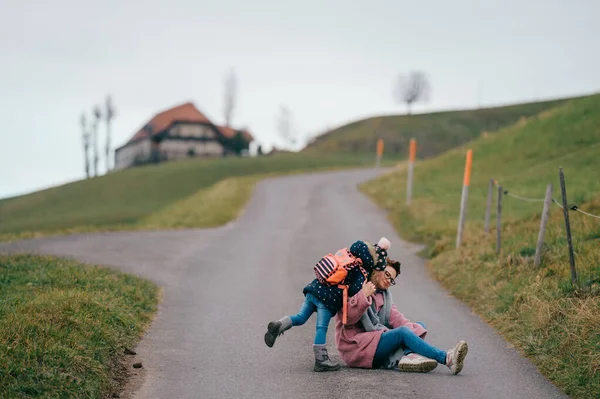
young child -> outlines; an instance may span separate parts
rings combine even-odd
[[[387,252],[390,246],[390,241],[383,237],[374,245],[366,241],[356,241],[349,248],[349,253],[359,261],[359,266],[351,268],[340,286],[327,284],[315,279],[302,289],[306,299],[297,315],[291,316],[286,316],[276,321],[272,321],[268,324],[264,339],[267,346],[272,348],[277,337],[293,326],[299,326],[304,324],[314,312],[317,312],[316,332],[313,347],[315,358],[314,371],[334,371],[340,369],[340,365],[329,358],[326,345],[326,336],[330,320],[344,305],[344,286],[347,291],[347,297],[351,297],[361,290],[364,282],[369,274],[374,270],[384,270],[387,262]],[[317,265],[322,264],[324,257]]]

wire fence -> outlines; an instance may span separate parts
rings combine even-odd
[[[516,199],[528,202],[543,202],[546,200],[543,198],[531,198],[517,195],[507,190],[503,190],[503,194]],[[585,215],[593,218],[600,219],[600,216],[581,210],[577,205],[570,205],[568,208],[569,210],[576,211]],[[556,205],[562,209],[564,207],[554,198],[552,198],[552,202]],[[497,187],[499,186],[497,181],[494,181],[494,185]]]
[[[490,186],[488,192],[488,198],[485,221],[485,231],[489,232],[489,224],[493,192],[498,191],[496,231],[497,231],[496,248],[497,254],[500,254],[501,244],[501,228],[502,196],[506,196],[516,200],[531,203],[544,203],[544,207],[541,220],[536,249],[534,262],[535,266],[540,266],[547,222],[549,217],[549,207],[553,203],[563,210],[569,254],[569,260],[571,271],[571,280],[574,285],[580,287],[580,283],[577,272],[570,225],[569,211],[577,212],[589,218],[600,219],[600,216],[580,209],[578,205],[567,203],[566,186],[562,168],[559,168],[559,174],[561,186],[562,202],[552,196],[552,184],[548,185],[545,198],[535,198],[516,194],[502,186],[501,183],[494,179],[490,179]],[[599,279],[590,279],[590,281],[595,281]],[[497,190],[492,189],[495,186]]]
[[[568,247],[571,281],[573,285],[581,288],[579,281],[575,264],[575,257],[570,226],[569,211],[577,212],[589,218],[600,219],[600,216],[580,209],[578,205],[568,205],[565,179],[563,169],[559,166],[559,175],[562,201],[557,201],[552,195],[552,184],[548,184],[545,198],[537,198],[519,195],[503,187],[496,179],[490,179],[489,184],[484,226],[484,230],[487,234],[490,230],[492,202],[494,195],[494,191],[497,191],[496,218],[496,253],[500,256],[502,241],[501,237],[502,229],[502,198],[506,196],[516,200],[531,203],[543,203],[543,209],[535,252],[534,265],[538,267],[541,265],[546,229],[549,218],[550,209],[552,202],[563,210]],[[472,161],[472,149],[467,149],[460,208],[456,239],[456,248],[460,248],[464,226],[470,181]],[[407,185],[407,205],[410,204],[413,183],[412,166],[414,155],[410,156]],[[600,238],[600,228],[597,232],[590,234],[586,240]],[[600,282],[600,264],[596,266],[599,275],[588,280]],[[411,147],[411,155],[413,150]]]

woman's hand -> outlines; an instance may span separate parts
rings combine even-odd
[[[370,281],[366,281],[363,283],[362,290],[367,298],[368,297],[374,294],[376,290],[376,289],[375,285],[371,282]]]

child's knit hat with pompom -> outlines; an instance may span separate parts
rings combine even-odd
[[[353,255],[362,260],[363,267],[369,272],[376,270],[380,271],[385,269],[388,255],[387,251],[389,250],[391,244],[387,238],[383,237],[374,245],[366,241],[357,241],[352,244],[350,248],[350,251]]]

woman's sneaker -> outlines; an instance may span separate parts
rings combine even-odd
[[[464,358],[466,357],[468,350],[468,344],[464,341],[460,341],[455,347],[447,352],[446,364],[451,371],[454,375],[458,374],[462,370],[464,363]]]
[[[403,356],[398,363],[398,370],[406,372],[420,372],[425,373],[429,372],[433,370],[437,367],[438,362],[434,360],[415,353],[410,353],[410,354]]]

